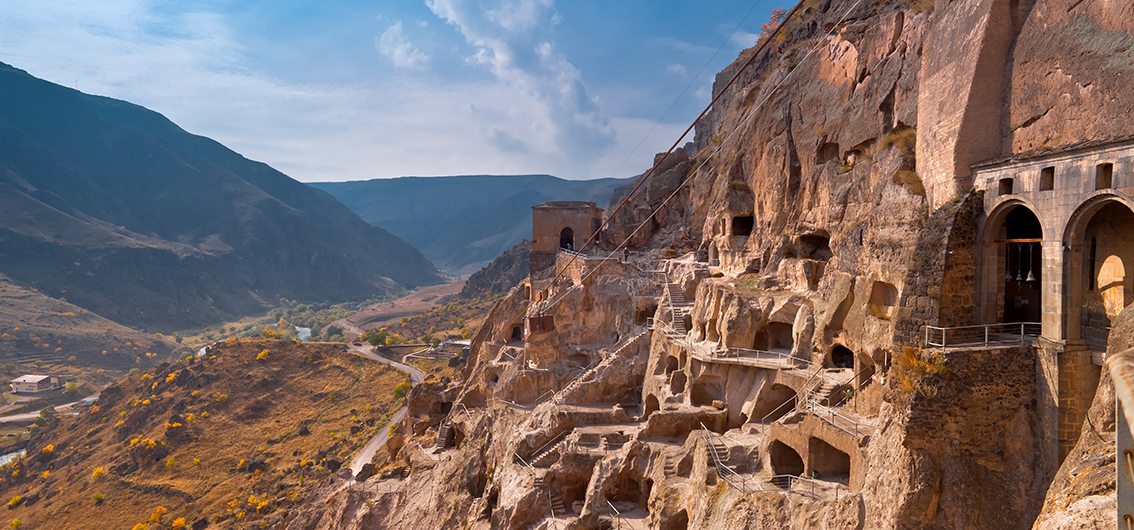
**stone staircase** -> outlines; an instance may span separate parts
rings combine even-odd
[[[538,476],[534,478],[536,491],[542,491],[548,497],[553,517],[560,517],[566,515],[566,511],[564,507],[563,502],[560,495],[545,485],[542,477]]]
[[[671,306],[681,306],[688,305],[688,303],[684,296],[683,289],[679,283],[670,282],[666,284],[666,291],[669,302]]]
[[[567,437],[565,436],[560,441],[550,446],[538,454],[531,458],[530,463],[533,467],[549,467],[557,461],[561,455],[562,448],[567,441]]]
[[[442,424],[436,437],[435,446],[443,449],[447,447],[448,445],[449,438],[452,432],[452,422],[447,420],[442,422]]]
[[[624,350],[633,345],[639,340],[648,335],[649,329],[644,329],[628,339],[605,359],[591,368],[575,379],[556,394],[555,399],[556,403],[563,403],[563,397],[568,395],[579,387],[584,383],[592,380],[596,372],[604,365],[608,366],[620,358]]]
[[[840,384],[838,382],[826,379],[823,379],[822,383],[816,391],[811,394],[811,399],[823,405],[831,405],[830,401],[831,395]]]
[[[677,463],[672,456],[668,455],[665,457],[664,472],[664,476],[668,478],[677,474]]]

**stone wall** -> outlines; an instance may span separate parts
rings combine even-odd
[[[926,375],[925,382],[936,390],[936,394],[929,396],[915,392],[906,411],[906,445],[939,454],[962,453],[976,457],[991,466],[1003,465],[1009,424],[1019,416],[1034,418],[1037,402],[1036,398],[1035,353],[1030,347],[1009,347],[984,350],[969,349],[950,351],[944,354],[944,365],[952,374],[948,378],[933,374]]]
[[[976,323],[976,303],[975,244],[978,218],[981,206],[980,196],[970,194],[935,211],[920,231],[907,274],[894,331],[894,344],[899,345],[921,345],[924,341],[926,326],[958,326]]]

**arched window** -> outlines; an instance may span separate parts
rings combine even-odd
[[[571,250],[575,250],[573,230],[569,227],[566,227],[562,229],[560,236],[559,248]]]

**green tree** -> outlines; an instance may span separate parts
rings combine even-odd
[[[397,384],[394,390],[394,395],[393,393],[395,399],[400,399],[406,396],[412,388],[411,384],[404,382]]]
[[[370,345],[375,346],[384,345],[386,340],[386,336],[385,332],[379,332],[369,335],[367,340]]]
[[[65,385],[65,390],[68,394],[77,395],[79,391],[80,386],[77,381],[68,381]]]

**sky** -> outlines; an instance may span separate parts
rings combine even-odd
[[[782,0],[683,2],[656,0],[441,0],[341,2],[285,0],[0,0],[0,60],[41,78],[85,92],[129,101],[162,113],[189,132],[211,137],[249,158],[262,161],[303,182],[360,180],[406,176],[489,174],[550,174],[569,179],[634,176],[648,169],[654,154],[668,148],[710,100],[713,77],[752,44],[772,9],[791,6]]]

